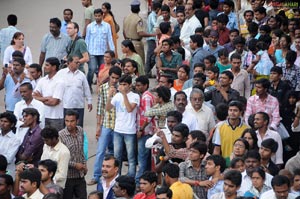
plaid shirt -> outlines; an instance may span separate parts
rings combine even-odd
[[[276,130],[279,125],[280,121],[279,108],[279,104],[277,98],[274,97],[269,94],[268,94],[267,98],[263,101],[256,95],[249,97],[248,102],[247,100],[247,105],[245,113],[245,121],[247,122],[250,115],[259,112],[265,112],[269,115],[270,119],[270,127],[271,127]]]
[[[71,135],[69,131],[65,128],[59,132],[59,137],[62,143],[66,145],[70,152],[71,157],[70,158],[68,172],[67,178],[83,178],[85,174],[84,173],[83,171],[79,171],[75,168],[75,164],[77,163],[81,163],[86,164],[86,161],[84,157],[83,144],[84,137],[83,133],[83,129],[79,126],[77,126],[77,135],[75,136]]]
[[[157,126],[161,128],[164,128],[165,126],[166,117],[168,112],[171,111],[175,110],[175,109],[174,105],[172,101],[169,102],[162,105],[158,104],[154,105],[153,107],[149,109],[145,112],[144,116],[148,117],[152,117],[154,116],[158,118],[158,124]]]
[[[144,113],[154,105],[154,97],[149,91],[145,91],[142,95],[140,103],[140,106],[138,110],[137,119],[138,129],[140,129],[143,125],[145,122],[149,122],[149,123],[144,130],[143,135],[153,134],[153,129],[155,126],[155,122],[153,118],[144,116]]]
[[[100,86],[99,90],[97,106],[97,115],[103,116],[103,121],[102,126],[104,126],[106,128],[114,129],[115,125],[115,121],[116,115],[115,108],[112,108],[110,111],[106,111],[105,107],[107,103],[108,92],[109,90],[109,86],[108,82]]]
[[[294,90],[299,91],[300,89],[300,68],[295,65],[294,64],[291,68],[287,68],[285,63],[281,63],[283,64],[278,64],[277,66],[281,67],[283,72],[282,78],[283,82],[284,80],[289,82],[289,84],[292,88]]]
[[[200,166],[200,170],[198,171],[195,169],[194,169],[192,164],[190,160],[188,160],[179,164],[180,171],[179,176],[179,180],[184,183],[188,180],[201,181],[209,180],[205,172],[205,164],[202,162]],[[192,185],[193,192],[197,195],[197,197],[201,199],[203,198],[207,198],[207,192],[205,187]]]

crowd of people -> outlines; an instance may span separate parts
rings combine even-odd
[[[56,17],[49,20],[50,31],[42,38],[38,64],[34,63],[30,48],[24,43],[25,35],[17,27],[17,16],[12,14],[7,17],[8,27],[0,30],[0,48],[3,70],[0,82],[0,90],[5,89],[5,112],[0,114],[0,199],[111,199],[115,198],[152,199],[243,199],[300,199],[300,9],[296,7],[292,9],[285,5],[281,7],[269,0],[147,0],[149,11],[146,21],[139,15],[141,1],[134,0],[130,3],[131,13],[123,19],[123,28],[118,24],[113,14],[111,4],[106,2],[101,5],[93,5],[92,0],[81,0],[84,10],[84,23],[81,32],[78,24],[72,20],[74,12],[68,8],[63,10],[63,21]],[[86,180],[89,144],[87,133],[84,129],[84,113],[86,105],[89,112],[96,106],[95,137],[97,144],[92,178]],[[124,39],[121,43],[122,54],[118,55],[117,45],[121,28]],[[94,186],[96,190],[87,194],[87,186]],[[97,104],[92,101],[93,93],[98,97]],[[85,63],[89,67],[86,75],[84,67]],[[153,78],[154,86],[148,80]]]

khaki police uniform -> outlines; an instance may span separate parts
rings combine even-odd
[[[142,19],[139,15],[135,13],[132,13],[125,17],[123,25],[123,31],[125,32],[126,38],[124,39],[128,39],[132,41],[137,52],[141,57],[143,62],[144,65],[145,63],[145,57],[144,46],[142,41],[142,37],[138,35],[138,32],[144,31],[145,27],[144,28],[144,23]]]

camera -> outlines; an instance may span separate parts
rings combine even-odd
[[[26,165],[23,166],[23,170],[28,170],[29,169],[29,165],[24,164]]]

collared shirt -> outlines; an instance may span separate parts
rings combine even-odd
[[[216,48],[212,49],[212,47],[211,49],[209,45],[203,47],[204,49],[204,50],[208,51],[208,52],[216,57],[217,60],[218,58],[218,51],[224,48],[224,47],[218,44]]]
[[[144,116],[149,117],[157,117],[158,119],[158,125],[156,126],[160,127],[160,128],[165,126],[165,120],[168,112],[171,111],[175,110],[175,108],[173,102],[169,101],[171,102],[164,103],[163,105],[159,104],[154,105],[153,107],[147,110],[144,114]]]
[[[170,186],[170,188],[173,194],[172,199],[192,199],[193,197],[193,190],[190,185],[189,185],[185,183],[183,183],[179,181],[178,181],[174,183]]]
[[[182,64],[182,56],[178,53],[174,51],[172,51],[172,57],[170,61],[167,60],[165,54],[163,53],[160,54],[160,56],[162,63],[162,67],[169,68],[174,68],[174,69],[178,67]],[[166,71],[165,73],[172,75],[173,78],[176,79],[177,79],[177,73],[173,73],[173,72]]]
[[[19,148],[17,155],[17,159],[19,155],[21,155],[25,156],[27,163],[30,163],[35,165],[36,167],[37,165],[43,152],[43,148],[44,142],[41,136],[41,129],[39,125],[36,125],[33,129],[29,129],[26,134],[24,138],[23,142]]]
[[[226,26],[229,30],[236,29],[238,29],[238,19],[236,13],[232,12],[231,12],[226,16],[228,16],[228,20],[229,20]],[[223,14],[225,13],[223,12],[222,12],[217,15]]]
[[[261,195],[260,199],[277,199],[277,198],[273,189],[270,190],[266,192]],[[297,196],[291,193],[289,193],[287,199],[295,199]]]
[[[115,178],[110,182],[108,187],[106,186],[106,182],[104,178],[103,179],[103,175],[100,179],[101,179],[101,182],[103,190],[103,198],[106,199],[108,195],[110,190],[112,189],[115,184],[116,181],[115,181],[118,176],[119,178],[118,174],[116,177],[115,175]]]
[[[216,184],[214,184],[214,186],[212,188],[208,189],[207,193],[207,197],[208,199],[212,198],[213,195],[218,193],[222,193],[223,191],[224,180],[218,180]],[[210,177],[209,180],[211,180],[214,178]]]
[[[153,128],[155,127],[155,122],[153,118],[144,116],[146,115],[143,114],[154,105],[154,96],[148,91],[146,91],[142,94],[140,102],[140,106],[138,110],[137,119],[138,129],[140,129],[143,125],[145,122],[149,123],[145,128],[143,132],[143,135],[148,135],[148,134],[152,135],[154,130]]]
[[[110,50],[114,51],[115,47],[113,41],[112,35],[111,28],[109,24],[103,21],[99,24],[97,24],[95,20],[87,26],[85,42],[86,42],[88,50],[91,55],[104,55],[105,51],[109,49]]]
[[[50,57],[56,57],[60,60],[67,55],[67,47],[68,45],[71,41],[70,37],[64,34],[65,33],[59,33],[61,34],[57,37],[54,37],[50,32],[43,37],[41,45],[41,52],[42,52],[46,53],[45,58],[45,60]]]
[[[152,12],[148,15],[147,22],[147,32],[151,34],[152,33],[153,35],[154,31],[154,27],[157,21],[157,15],[155,11],[150,11]],[[145,39],[147,40],[156,40],[156,37],[149,37],[147,38]]]
[[[240,96],[242,96],[246,98],[247,100],[250,96],[251,88],[249,75],[247,71],[243,69],[240,69],[240,70],[237,74],[233,73],[234,74],[234,78],[231,84],[231,88],[234,89],[239,92]],[[228,70],[232,72],[232,70],[230,69]]]
[[[41,160],[50,159],[56,162],[57,162],[57,170],[55,174],[54,179],[55,183],[64,188],[66,182],[68,170],[68,165],[70,158],[70,152],[68,148],[60,141],[53,147],[51,147],[45,144],[44,145],[43,149],[43,153],[41,157]]]
[[[285,169],[289,170],[292,174],[294,171],[294,170],[299,168],[300,162],[300,151],[298,151],[296,155],[288,160],[285,166]]]
[[[63,117],[63,102],[62,102],[64,94],[65,87],[63,82],[61,80],[56,74],[50,79],[48,75],[42,78],[41,79],[38,83],[35,90],[33,91],[38,91],[44,97],[51,97],[59,100],[59,104],[58,104],[54,106],[44,105],[44,110],[45,118],[56,119],[62,119]]]
[[[4,135],[2,133],[0,129],[0,148],[1,154],[5,156],[7,160],[8,163],[7,170],[10,173],[8,174],[14,177],[15,171],[15,157],[20,145],[21,145],[21,142],[15,134],[11,131]]]
[[[261,142],[266,139],[271,138],[275,140],[278,144],[278,148],[275,154],[275,156],[272,156],[272,161],[276,164],[282,164],[283,162],[283,151],[282,140],[278,132],[268,129],[265,134],[263,138],[261,136],[259,133],[259,132],[257,129],[256,133],[258,141],[257,142],[258,147],[261,147]]]
[[[194,73],[194,65],[199,63],[203,63],[204,62],[204,58],[209,55],[211,54],[205,50],[201,47],[199,48],[197,48],[192,54],[192,56],[190,66],[191,66],[190,71],[189,77],[193,77]]]
[[[241,67],[242,69],[244,67],[243,63],[244,64],[245,59],[247,52],[248,51],[243,50],[242,54],[240,54],[241,56],[241,61],[242,65],[241,63]],[[233,54],[238,52],[235,50],[234,50],[230,53],[229,53],[228,59],[229,57],[229,61],[232,55]]]
[[[150,195],[149,196],[144,193],[139,193],[135,195],[133,199],[156,199],[156,197],[155,193],[154,193]]]
[[[38,82],[42,77],[39,77],[39,78],[35,80],[36,79],[31,80],[31,82],[30,82],[33,88],[33,91],[35,89]]]
[[[44,196],[39,190],[38,188],[31,196],[28,196],[28,194],[24,194],[23,197],[26,199],[43,199]]]
[[[277,98],[274,97],[268,94],[267,98],[263,101],[256,95],[249,97],[248,101],[247,99],[247,104],[246,108],[245,115],[244,115],[246,123],[247,123],[249,116],[258,112],[265,112],[269,115],[270,119],[270,127],[274,128],[272,129],[277,129],[279,125],[280,121],[279,108],[279,104]]]
[[[185,110],[182,114],[182,123],[186,124],[188,126],[189,130],[189,131],[198,130],[199,124],[198,126],[198,121],[196,117],[193,116],[195,115],[190,112]]]
[[[204,104],[202,104],[202,107],[197,111],[192,107],[186,107],[186,112],[192,113],[196,118],[197,120],[198,126],[198,130],[201,130],[208,138],[208,135],[211,129],[213,129],[215,125],[215,122],[212,110],[207,106]]]
[[[73,73],[69,68],[65,68],[65,69],[60,70],[57,74],[60,79],[61,77],[61,81],[64,81],[65,86],[65,90],[63,96],[63,107],[66,108],[84,108],[85,106],[85,97],[86,99],[88,104],[92,104],[92,97],[88,83],[85,74],[79,70],[74,71]]]
[[[185,47],[188,48],[189,48],[189,46],[190,36],[194,34],[197,27],[201,28],[202,26],[200,22],[196,16],[194,14],[192,17],[188,19],[186,18],[181,29],[180,34],[180,38],[183,42]]]
[[[222,192],[220,193],[216,193],[210,197],[212,198],[210,199],[226,199],[225,194],[226,193]]]
[[[8,26],[8,27],[1,29],[0,34],[0,53],[1,51],[0,59],[1,63],[0,61],[1,64],[4,56],[4,53],[5,49],[9,46],[13,37],[13,36],[16,32],[20,32],[20,30],[19,30],[14,26]]]
[[[108,82],[100,86],[98,95],[97,110],[97,115],[99,116],[103,116],[103,121],[102,126],[104,126],[106,128],[114,129],[115,125],[115,119],[116,115],[115,108],[113,108],[109,111],[106,111],[106,107],[108,94],[109,88],[110,87]]]
[[[231,88],[230,88],[226,91],[228,95],[228,100],[226,101],[220,91],[215,89],[204,93],[205,97],[205,101],[207,101],[211,100],[211,104],[215,106],[220,103],[227,103],[232,100],[238,99],[239,95],[240,96],[239,92]]]
[[[16,103],[14,111],[14,115],[15,115],[18,121],[20,124],[24,123],[19,120],[23,118],[22,113],[25,108],[34,108],[39,112],[40,116],[40,127],[43,128],[44,128],[45,124],[44,106],[45,105],[41,102],[35,99],[31,99],[33,100],[28,104],[23,100],[19,101],[21,102]]]
[[[68,173],[67,178],[81,178],[85,176],[84,171],[79,171],[75,168],[75,164],[78,163],[86,164],[86,161],[84,157],[83,146],[84,135],[83,134],[83,129],[79,126],[77,126],[77,130],[76,135],[71,135],[67,128],[63,129],[64,130],[59,131],[59,137],[62,143],[69,149],[70,153],[70,160],[68,164]]]
[[[219,37],[218,41],[221,46],[224,46],[224,44],[228,43],[230,40],[229,36],[230,32],[231,31],[227,28],[223,29],[225,30],[220,30],[218,31]]]
[[[298,91],[300,91],[300,68],[298,66],[294,65],[290,68],[287,68],[285,62],[284,63],[278,64],[276,65],[282,68],[282,72],[283,72],[281,80],[285,80],[288,81],[293,90]]]

